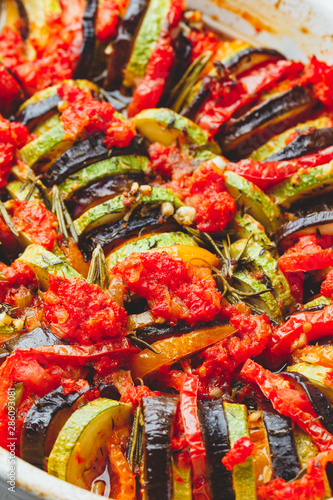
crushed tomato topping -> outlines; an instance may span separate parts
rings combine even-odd
[[[161,317],[175,325],[179,320],[183,320],[192,326],[202,321],[212,321],[220,309],[221,294],[215,290],[216,284],[209,269],[195,267],[189,264],[185,264],[180,258],[173,258],[164,252],[133,254],[115,266],[112,270],[112,275],[121,277],[130,291],[136,293],[147,300],[153,314],[157,317]]]
[[[91,91],[87,89],[83,90],[75,85],[63,84],[58,89],[58,94],[64,102],[61,107],[62,114],[61,119],[67,138],[74,140],[85,130],[88,134],[92,134],[96,132],[102,132],[105,134],[104,143],[108,149],[114,146],[121,147],[128,146],[135,134],[132,124],[126,120],[121,120],[114,115],[115,111],[112,105],[107,102],[101,102],[93,98]]]
[[[249,437],[245,436],[238,439],[234,444],[232,448],[226,454],[222,459],[222,462],[229,471],[233,469],[237,465],[245,462],[249,456],[255,453],[256,449],[255,444],[251,441]]]
[[[7,180],[15,161],[17,151],[25,145],[28,140],[29,133],[27,129],[23,124],[16,122],[11,122],[0,115],[0,188],[5,187]]]
[[[44,295],[44,320],[45,324],[49,325],[59,337],[69,340],[73,343],[82,344],[88,344],[95,343],[102,340],[124,336],[127,317],[124,309],[118,305],[110,295],[106,293],[97,285],[88,284],[84,279],[78,278],[65,279],[55,275],[49,275],[50,288]]]

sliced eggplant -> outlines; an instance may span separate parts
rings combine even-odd
[[[289,481],[295,478],[301,469],[298,457],[290,419],[282,415],[275,410],[269,401],[260,403],[260,409],[263,414],[263,419],[267,432],[271,455],[273,474],[274,478],[280,477],[286,481]]]
[[[104,84],[104,88],[108,90],[114,90],[120,87],[123,77],[123,69],[129,60],[132,46],[134,42],[135,36],[140,27],[140,26],[148,5],[148,0],[130,0],[130,2],[118,30],[118,33],[112,45],[112,51],[109,58],[106,78]]]
[[[297,241],[300,237],[308,234],[331,235],[333,234],[333,209],[311,214],[306,217],[302,217],[280,226],[274,235],[274,239],[277,245],[283,244],[285,246],[289,246]]]
[[[79,246],[84,255],[89,256],[98,244],[105,250],[106,254],[110,252],[115,245],[117,241],[128,238],[133,235],[138,235],[142,231],[148,231],[152,229],[162,228],[165,222],[162,216],[161,207],[153,208],[146,214],[142,216],[140,208],[139,208],[132,213],[128,221],[122,219],[110,225],[103,227],[97,228],[84,236],[80,241]],[[171,217],[169,221],[165,221],[174,229],[176,230],[180,228]]]
[[[48,346],[67,343],[60,339],[47,327],[43,326],[44,327],[38,327],[28,332],[24,333],[5,342],[4,346],[10,353],[16,349],[28,349],[43,346]]]
[[[45,184],[49,187],[55,184],[61,184],[66,178],[80,170],[94,163],[96,163],[109,157],[134,154],[143,155],[147,155],[147,150],[143,138],[139,136],[135,136],[132,140],[129,146],[122,148],[113,148],[109,151],[103,143],[104,139],[104,134],[100,133],[95,135],[89,136],[84,140],[75,142],[72,147],[66,151],[54,161],[50,167],[44,175],[43,180]]]
[[[306,88],[299,86],[293,88],[264,101],[253,108],[237,119],[232,119],[222,127],[216,136],[216,140],[220,145],[226,156],[233,161],[237,161],[248,156],[256,149],[269,140],[272,136],[282,132],[296,123],[314,108],[317,102]]]
[[[25,107],[19,113],[15,118],[15,120],[27,126],[31,129],[35,125],[36,119],[41,118],[51,111],[56,109],[58,104],[61,100],[60,96],[56,93],[56,94],[36,102],[29,104]]]
[[[111,157],[88,166],[73,174],[60,184],[59,189],[63,199],[66,200],[70,199],[78,190],[84,188],[97,181],[111,177],[115,177],[119,175],[129,174],[144,174],[148,167],[149,163],[148,159],[144,156],[134,155]]]
[[[306,376],[300,373],[292,372],[282,372],[281,374],[297,382],[297,383],[305,392],[308,398],[317,414],[321,419],[323,425],[329,433],[333,434],[333,408],[330,402],[317,386],[313,385]]]
[[[323,128],[315,130],[311,133],[307,132],[302,132],[292,141],[285,147],[276,153],[266,158],[263,162],[270,161],[279,161],[288,160],[309,154],[309,153],[320,150],[333,145],[333,128]]]
[[[227,422],[222,402],[221,400],[212,400],[210,401],[202,401],[198,402],[198,413],[201,431],[206,451],[210,488],[214,500],[230,500],[235,499],[235,492],[233,488],[232,472],[228,471],[221,461],[225,454],[230,450],[230,446]]]
[[[76,66],[73,72],[73,78],[84,78],[88,75],[93,59],[96,40],[95,25],[95,19],[97,12],[98,4],[98,0],[87,0],[85,9],[82,20],[82,24],[83,42],[81,47],[80,52],[79,58]]]
[[[329,376],[331,372],[331,369],[320,365],[312,364],[304,362],[300,362],[288,367],[287,371],[295,372],[304,375],[309,381],[312,384],[319,388],[319,389],[326,397],[331,404],[333,404],[333,388],[327,380],[329,380]]]
[[[172,479],[171,456],[171,436],[173,423],[178,402],[178,398],[173,396],[163,395],[156,397],[147,397],[142,400],[144,423],[144,485],[143,483],[144,497],[147,500],[172,500]]]
[[[145,342],[150,344],[156,341],[173,336],[178,336],[195,331],[202,329],[207,330],[208,328],[217,326],[219,323],[214,321],[205,323],[199,323],[194,327],[180,321],[176,326],[172,326],[167,323],[161,324],[155,323],[152,325],[143,327],[136,330],[136,334],[137,338]]]
[[[71,408],[82,394],[82,392],[75,392],[65,395],[61,386],[50,393],[36,401],[30,409],[25,418],[24,423],[22,428],[20,446],[21,458],[34,465],[42,469],[45,469],[47,455],[46,450],[46,444],[49,427],[57,413],[65,409]],[[66,417],[70,417],[70,412],[66,412]]]
[[[124,192],[129,192],[134,181],[140,184],[144,183],[144,178],[142,174],[125,174],[115,176],[95,182],[86,187],[81,189],[75,193],[70,200],[66,203],[69,211],[74,219],[78,218],[81,214],[95,205],[108,200]]]
[[[230,71],[236,76],[264,62],[269,62],[267,61],[286,59],[284,55],[276,50],[267,48],[253,47],[249,47],[237,52],[229,58],[223,62],[224,67]]]

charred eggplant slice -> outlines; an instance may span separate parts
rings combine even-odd
[[[80,170],[94,163],[96,163],[110,157],[135,154],[142,155],[147,155],[147,150],[144,139],[140,136],[135,136],[127,147],[121,148],[113,148],[108,150],[103,143],[104,139],[104,134],[100,133],[95,135],[89,136],[84,140],[75,142],[72,147],[67,150],[55,160],[44,175],[43,180],[48,188],[54,184],[61,184],[66,178]]]
[[[226,69],[230,71],[235,75],[240,74],[264,62],[268,61],[286,59],[284,55],[277,51],[273,49],[253,47],[248,47],[243,50],[238,52],[225,61],[223,63]]]
[[[297,241],[298,237],[309,234],[320,234],[333,234],[333,210],[328,210],[310,214],[308,216],[299,218],[293,221],[291,221],[279,227],[274,235],[274,239],[277,245],[282,243],[286,245]]]
[[[112,90],[119,88],[123,78],[122,70],[129,60],[131,50],[135,37],[135,35],[140,26],[143,17],[146,11],[148,4],[148,0],[131,0],[119,28],[117,36],[112,45],[112,51],[109,58],[107,74],[104,84],[105,89]]]
[[[163,395],[156,397],[149,397],[143,398],[144,434],[144,496],[146,500],[172,500],[172,481],[171,458],[171,438],[172,428],[178,401],[177,397]]]
[[[300,373],[288,371],[289,372],[282,372],[283,376],[285,376],[297,382],[297,383],[305,392],[308,398],[317,414],[321,418],[321,422],[328,432],[333,433],[333,407],[329,401],[319,388],[312,384],[306,376]]]
[[[34,126],[36,119],[41,118],[51,111],[56,109],[58,104],[61,100],[59,95],[56,92],[56,94],[36,102],[29,104],[25,107],[22,110],[15,118],[15,120],[29,127],[30,130]]]
[[[161,228],[165,222],[162,216],[161,207],[153,208],[145,215],[142,215],[140,209],[135,210],[131,215],[128,221],[122,219],[115,223],[101,228],[97,228],[86,235],[81,240],[79,244],[81,250],[84,254],[89,256],[99,243],[106,253],[108,253],[112,250],[118,240],[127,239],[129,236],[139,234],[140,232]],[[173,219],[171,222],[173,228],[179,229],[179,228]]]
[[[272,462],[273,474],[274,478],[280,477],[286,481],[289,481],[295,478],[301,469],[298,457],[290,419],[282,415],[275,410],[269,401],[265,402],[259,404],[261,412],[262,410],[264,423],[266,427],[270,449]]]
[[[109,177],[111,178],[99,180],[92,183],[88,186],[78,190],[66,204],[71,214],[73,219],[78,218],[86,210],[97,204],[112,198],[121,193],[130,191],[133,182],[137,182],[141,185],[144,181],[143,174],[126,174]]]
[[[13,338],[5,342],[4,346],[10,353],[16,349],[28,349],[43,346],[59,345],[67,343],[55,336],[49,328],[44,326],[45,327],[38,327],[30,331]]]
[[[86,5],[85,11],[83,15],[82,23],[83,41],[81,48],[79,59],[73,73],[73,78],[82,78],[86,77],[88,73],[93,60],[96,39],[95,28],[95,19],[97,12],[98,4],[98,0],[87,0]]]
[[[218,142],[229,159],[237,161],[248,156],[256,149],[266,142],[274,135],[281,133],[294,124],[313,109],[317,102],[306,88],[299,86],[293,88],[262,102],[237,119],[232,119],[220,129],[216,137]]]
[[[311,133],[305,132],[300,133],[297,137],[284,148],[271,156],[262,161],[280,161],[287,160],[303,156],[312,152],[320,150],[333,145],[333,128],[324,128],[322,129],[317,129]]]
[[[222,402],[221,400],[212,400],[210,401],[200,401],[198,404],[198,412],[199,420],[207,457],[209,478],[210,482],[210,487],[214,500],[231,500],[235,498],[235,493],[233,488],[232,473],[228,471],[221,461],[224,456],[230,450],[230,446],[227,422]]]
[[[22,430],[21,437],[21,445],[20,449],[22,458],[32,464],[42,469],[45,469],[46,453],[46,449],[47,433],[53,419],[59,411],[66,409],[71,408],[81,395],[81,392],[73,392],[67,395],[64,394],[62,385],[50,393],[36,401],[30,409],[25,419]],[[69,417],[69,412],[65,415]]]

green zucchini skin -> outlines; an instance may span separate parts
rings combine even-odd
[[[289,481],[295,478],[301,469],[298,457],[290,419],[282,415],[275,410],[269,401],[258,404],[263,414],[263,418],[267,433],[270,448],[273,472],[274,478],[280,477],[286,481]]]
[[[109,58],[107,71],[107,75],[105,79],[104,86],[105,90],[114,90],[120,88],[123,76],[122,71],[129,59],[132,46],[134,42],[135,36],[140,26],[143,17],[148,7],[148,0],[130,0],[130,2],[118,30],[118,33],[112,45],[112,52]]]
[[[198,415],[207,458],[208,472],[210,483],[210,487],[214,500],[231,500],[235,499],[235,492],[233,488],[232,473],[222,464],[221,460],[230,449],[230,445],[229,438],[227,421],[221,400],[212,400],[210,401],[202,401],[198,402]]]
[[[171,458],[171,436],[172,426],[177,408],[178,398],[173,396],[162,395],[157,397],[149,397],[143,398],[142,402],[144,421],[144,483],[143,487],[145,500],[172,500],[172,481]]]

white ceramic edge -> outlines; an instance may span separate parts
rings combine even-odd
[[[223,0],[219,2],[220,7],[208,0],[188,0],[188,7],[203,10],[207,16],[207,22],[224,31],[227,36],[234,37],[241,37],[257,45],[263,45],[270,46],[282,51],[289,57],[305,61],[308,55],[314,55],[333,63],[333,29],[333,0],[254,0]],[[100,500],[102,496],[96,495],[56,478],[16,457],[16,479],[15,496],[22,500],[36,500],[36,498],[47,500]],[[257,32],[253,25],[242,17],[229,10],[231,4],[235,5],[238,11],[249,12],[253,15],[264,16],[267,23],[275,27],[276,33],[264,30]],[[0,487],[8,489],[8,476],[10,455],[8,451],[0,447]],[[272,8],[277,5],[279,9],[272,12]]]

